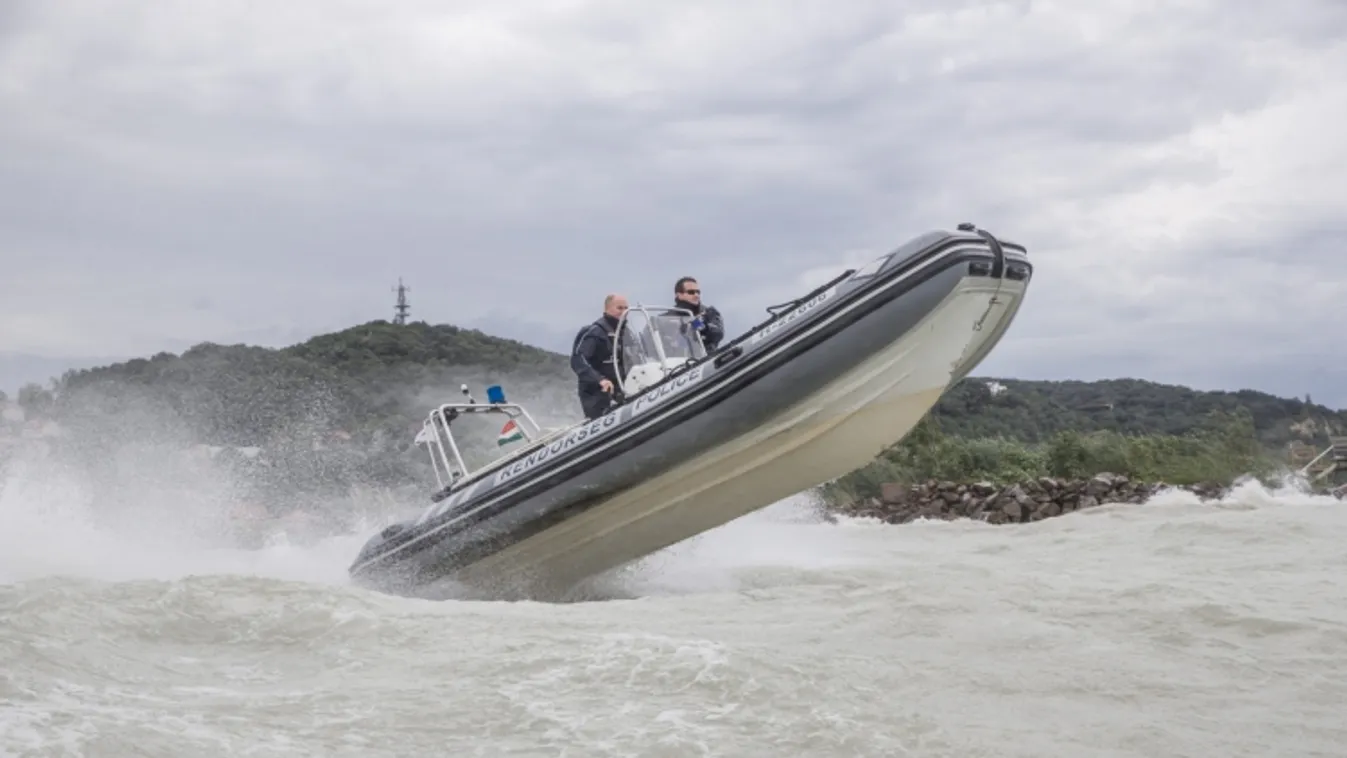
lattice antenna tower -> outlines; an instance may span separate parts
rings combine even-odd
[[[395,309],[394,323],[400,325],[406,325],[410,306],[406,296],[410,289],[404,285],[400,276],[397,286],[392,290],[398,294]]]

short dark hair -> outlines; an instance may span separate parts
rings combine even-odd
[[[685,283],[698,281],[694,277],[684,276],[677,280],[674,290],[675,294],[681,293],[684,291]]]

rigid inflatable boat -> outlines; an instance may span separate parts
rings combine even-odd
[[[441,580],[498,597],[541,597],[861,468],[910,431],[949,387],[971,372],[997,344],[1017,314],[1033,271],[1024,248],[963,223],[954,231],[931,231],[785,305],[770,308],[771,317],[707,355],[687,311],[633,304],[618,326],[616,351],[625,402],[596,419],[546,433],[496,386],[488,388],[487,402],[449,402],[431,410],[416,438],[429,452],[439,484],[429,506],[415,519],[390,525],[367,542],[349,569],[355,583],[393,594],[416,594]],[[501,437],[519,436],[519,447],[475,471],[466,466],[451,428],[476,414],[492,414],[505,425]]]

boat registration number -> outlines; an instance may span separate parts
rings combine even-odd
[[[752,337],[752,343],[759,343],[771,337],[777,332],[793,323],[831,298],[836,292],[836,287],[832,287],[814,296],[781,318],[765,327]]]

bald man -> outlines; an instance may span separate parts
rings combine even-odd
[[[619,321],[628,308],[627,298],[618,294],[610,294],[605,297],[603,314],[600,318],[582,329],[577,335],[570,360],[571,369],[577,374],[577,390],[584,415],[587,420],[598,418],[610,409],[614,403],[622,401],[618,380],[614,355],[615,336]]]

